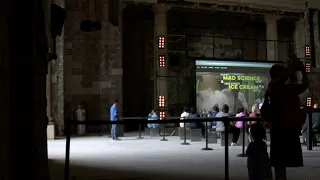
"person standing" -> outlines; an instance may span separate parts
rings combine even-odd
[[[268,85],[268,89],[266,95],[270,104],[269,109],[270,119],[266,116],[269,120],[271,124],[270,132],[271,140],[270,154],[271,164],[274,167],[275,171],[276,180],[286,180],[286,167],[303,167],[303,162],[302,151],[299,137],[301,129],[300,99],[299,95],[305,91],[309,87],[308,78],[304,66],[296,56],[291,57],[291,65],[287,68],[280,64],[273,65],[270,71],[271,80]],[[288,79],[300,71],[302,75],[302,83],[289,82]]]
[[[117,105],[118,105],[118,100],[115,100],[113,105],[111,106],[110,111],[110,121],[118,121],[119,119],[119,113]],[[112,124],[111,129],[111,138],[116,141],[118,140],[122,140],[118,138],[117,135],[118,128],[117,124]]]
[[[261,124],[257,123],[252,125],[252,133],[253,141],[249,144],[247,148],[246,153],[248,157],[247,160],[247,164],[249,175],[249,180],[272,180],[272,173],[269,156],[267,150],[267,145],[264,141],[264,137],[266,136],[266,132],[264,128]]]
[[[158,120],[158,116],[156,110],[154,109],[149,113],[148,117],[148,121],[153,120]],[[148,129],[149,128],[153,128],[153,129],[158,127],[159,124],[147,124]]]

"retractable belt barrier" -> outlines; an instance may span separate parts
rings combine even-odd
[[[87,126],[92,125],[101,125],[124,124],[135,124],[139,123],[139,135],[138,139],[142,139],[141,134],[141,120],[145,120],[142,122],[145,124],[160,124],[164,125],[170,123],[182,123],[203,122],[207,123],[209,122],[220,121],[224,122],[225,128],[229,130],[230,122],[235,121],[239,121],[239,120],[243,121],[243,124],[248,121],[260,121],[264,120],[260,117],[259,118],[249,117],[240,117],[242,118],[234,117],[228,117],[206,118],[195,118],[181,119],[181,117],[166,117],[161,119],[148,121],[146,117],[123,117],[117,121],[101,120],[93,120],[81,121],[69,120],[66,124],[66,145],[65,160],[64,179],[69,180],[70,174],[70,165],[69,167],[70,159],[70,146],[71,132],[70,134],[71,129],[71,125],[83,125],[83,124]],[[313,138],[312,131],[312,112],[320,112],[320,109],[311,109],[303,109],[301,113],[307,113],[309,116],[307,123],[307,149],[312,151],[312,136]],[[229,180],[229,160],[228,133],[225,133],[225,180]],[[160,141],[168,141],[165,138],[165,132],[163,132],[163,137]],[[242,153],[240,156],[244,155],[244,144],[243,142]],[[122,121],[124,120],[133,120],[131,121]],[[243,129],[243,133],[245,133],[245,129]],[[132,121],[136,119],[138,121]],[[243,139],[244,142],[244,136]],[[206,141],[207,144],[207,138]]]

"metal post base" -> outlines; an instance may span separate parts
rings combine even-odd
[[[162,139],[159,141],[168,141],[168,139]]]
[[[203,148],[200,150],[214,150],[211,148],[205,147],[207,148]]]
[[[248,157],[247,154],[238,154],[237,157]]]
[[[145,139],[142,137],[137,137],[137,139]]]
[[[184,142],[182,143],[180,144],[182,145],[190,145],[190,143]]]

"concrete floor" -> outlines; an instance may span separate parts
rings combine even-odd
[[[187,146],[180,145],[181,142],[178,136],[167,137],[168,141],[160,141],[160,137],[152,137],[144,136],[144,139],[136,139],[136,135],[130,134],[131,137],[123,137],[121,141],[114,142],[106,136],[86,137],[76,137],[71,139],[71,165],[70,174],[77,180],[109,180],[113,179],[122,180],[182,180],[208,180],[224,180],[224,148],[219,144],[209,144],[209,147],[213,148],[212,152],[200,150],[205,146],[205,142],[194,142]],[[303,146],[305,167],[288,169],[288,180],[318,180],[320,176],[320,148],[316,147],[313,151],[308,151]],[[63,174],[65,151],[65,139],[48,141],[49,163],[52,180],[59,180],[63,179]],[[229,156],[230,154],[230,179],[235,180],[243,180],[247,179],[246,159],[235,156],[241,153],[241,147],[230,147]]]

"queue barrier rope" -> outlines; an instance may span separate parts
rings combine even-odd
[[[70,176],[70,153],[71,125],[100,125],[123,124],[137,124],[137,121],[132,121],[137,119],[140,127],[141,120],[144,120],[143,124],[163,124],[163,125],[171,123],[182,123],[203,122],[207,123],[209,122],[220,121],[224,122],[225,129],[229,129],[230,122],[235,121],[239,121],[240,119],[244,122],[251,121],[255,121],[260,122],[264,120],[260,117],[224,117],[204,118],[202,117],[189,119],[181,119],[181,117],[166,117],[161,119],[155,120],[148,120],[147,121],[148,117],[122,117],[118,121],[102,120],[88,120],[84,121],[68,120],[66,124],[66,144],[65,161],[64,176],[64,180],[69,180]],[[307,149],[312,151],[312,131],[310,131],[312,128],[312,112],[320,112],[320,109],[314,109],[308,108],[302,110],[302,112],[309,114],[309,118],[307,122]],[[228,133],[225,133],[225,180],[229,180],[229,154]],[[167,141],[164,135],[162,141]],[[125,120],[133,120],[131,121],[123,121]],[[141,137],[141,134],[138,135]]]
[[[163,118],[162,120],[147,120],[148,118],[146,117],[134,117],[130,118],[121,118],[117,121],[103,120],[95,120],[79,121],[73,120],[69,121],[70,124],[81,125],[81,124],[90,125],[102,125],[121,124],[137,124],[137,121],[123,121],[126,120],[146,120],[148,121],[142,123],[147,124],[162,124],[179,123],[183,122],[187,123],[198,122],[205,122],[224,121],[235,121],[240,119],[243,121],[262,121],[262,118],[243,117],[243,118],[230,117],[204,118],[190,118],[183,120],[180,119],[180,117],[171,117]]]

